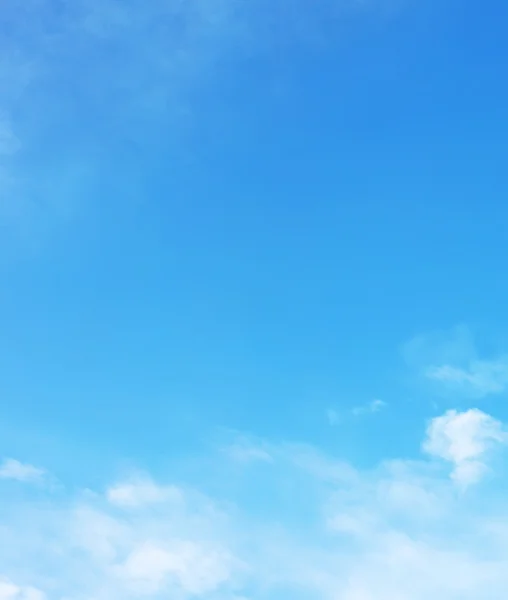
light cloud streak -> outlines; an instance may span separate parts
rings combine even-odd
[[[331,0],[318,4],[304,0],[289,3],[280,2],[225,0],[154,0],[150,2],[107,0],[67,0],[57,3],[28,0],[6,3],[0,15],[0,28],[8,33],[0,41],[0,87],[3,93],[0,102],[0,218],[12,228],[29,224],[35,230],[76,217],[98,197],[106,182],[121,192],[124,201],[140,183],[139,162],[154,163],[165,149],[177,156],[187,155],[188,132],[203,108],[204,99],[231,65],[256,56],[265,56],[285,45],[304,42],[321,37],[327,26],[346,11],[357,11],[360,7],[355,3]],[[111,172],[116,174],[112,185]]]
[[[359,416],[377,413],[386,408],[387,403],[379,399],[375,399],[366,404],[355,407],[350,412],[355,416]]]
[[[504,354],[486,358],[480,357],[471,331],[465,326],[459,326],[449,331],[434,332],[424,335],[417,336],[408,342],[403,348],[403,354],[409,366],[413,369],[439,392],[471,399],[479,399],[492,395],[497,395],[508,391],[508,357]]]
[[[438,366],[430,366],[425,371],[426,377],[458,393],[462,393],[468,396],[481,398],[489,395],[502,393],[508,389],[508,357],[501,357],[490,361],[484,360],[473,360],[464,368],[446,364]]]
[[[45,476],[45,471],[29,464],[25,464],[17,460],[10,458],[6,458],[0,465],[0,479],[10,479],[22,482],[36,482],[41,480]]]
[[[178,501],[182,498],[180,492],[177,487],[171,486],[162,487],[154,484],[153,480],[146,478],[134,478],[131,480],[112,485],[106,492],[106,497],[111,504],[121,507],[130,508],[139,508],[149,505],[162,503],[172,500]]]
[[[238,3],[233,0],[206,2],[199,1],[157,0],[150,3],[85,0],[55,4],[29,0],[23,3],[11,3],[3,7],[0,26],[10,33],[0,39],[0,85],[3,92],[0,104],[0,218],[9,219],[54,220],[72,215],[89,194],[92,185],[107,175],[102,164],[125,159],[122,148],[160,146],[161,130],[171,131],[169,138],[176,136],[178,125],[191,108],[191,94],[196,87],[208,85],[212,81],[217,61],[239,43],[241,28],[237,11]]]
[[[388,405],[387,403],[379,399],[375,399],[362,405],[355,406],[347,410],[341,411],[335,408],[330,408],[326,411],[326,415],[328,422],[331,426],[335,426],[345,422],[347,417],[351,418],[351,417],[355,418],[364,417],[378,413],[385,409]]]

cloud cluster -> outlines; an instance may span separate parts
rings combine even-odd
[[[451,411],[429,422],[422,448],[429,458],[389,460],[364,471],[309,446],[241,438],[233,443],[231,452],[218,452],[212,467],[208,456],[199,489],[177,482],[162,483],[140,474],[110,484],[106,489],[55,496],[50,490],[43,501],[24,498],[11,505],[5,500],[0,523],[3,542],[0,549],[0,599],[5,600],[72,600],[148,598],[252,600],[278,598],[319,598],[325,600],[400,600],[504,598],[508,579],[504,565],[508,557],[507,510],[499,500],[503,491],[496,482],[494,474],[482,483],[488,461],[506,442],[503,425],[478,409],[461,413]],[[230,487],[233,472],[248,489]],[[441,461],[451,462],[451,474],[441,468]]]

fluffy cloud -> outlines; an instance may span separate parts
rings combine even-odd
[[[441,458],[453,464],[452,479],[463,486],[475,483],[483,476],[487,469],[484,458],[493,445],[507,442],[508,438],[502,427],[501,423],[478,409],[472,409],[462,413],[452,410],[443,415],[432,420],[427,430],[427,436],[422,448],[430,455]]]
[[[0,579],[1,600],[39,600],[44,592],[49,600],[163,598],[216,600],[314,598],[325,600],[426,600],[430,595],[438,600],[475,600],[480,597],[503,599],[508,580],[504,565],[508,557],[507,511],[501,499],[505,490],[477,485],[474,496],[459,492],[456,482],[471,482],[472,463],[486,466],[492,446],[505,440],[502,424],[481,411],[473,410],[462,413],[451,411],[431,421],[422,447],[431,459],[384,461],[372,469],[362,470],[309,446],[273,443],[242,437],[235,445],[268,453],[271,460],[239,461],[234,453],[219,451],[212,462],[206,458],[199,488],[165,483],[140,475],[107,486],[104,491],[69,493],[65,499],[48,494],[44,500],[24,501],[4,506],[0,522],[3,540],[0,556],[4,579]],[[434,458],[450,461],[454,474],[452,480],[437,467]],[[231,485],[233,476],[242,484],[239,489]]]
[[[176,586],[183,594],[191,596],[202,596],[213,592],[229,581],[232,574],[234,563],[227,552],[219,547],[208,547],[201,543],[186,541],[172,541],[163,545],[155,544],[151,542],[145,542],[133,550],[119,569],[120,576],[128,581],[128,585],[134,591],[146,594],[154,594],[165,588],[165,581],[172,580]]]

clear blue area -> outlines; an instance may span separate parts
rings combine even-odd
[[[134,24],[91,37],[71,28],[83,7],[52,2],[2,8],[0,33],[4,55],[32,66],[37,76],[25,87],[6,74],[6,110],[22,147],[9,164],[27,203],[1,219],[0,454],[43,464],[60,475],[92,482],[126,460],[156,471],[175,457],[195,455],[231,428],[275,439],[304,440],[368,466],[382,457],[417,455],[425,421],[436,413],[430,398],[415,386],[399,348],[415,335],[464,323],[485,333],[485,353],[502,353],[508,329],[508,200],[508,77],[508,4],[501,0],[365,3],[359,9],[309,2],[258,2],[205,31],[190,29],[192,16],[158,23],[140,3],[127,2]],[[327,410],[346,411],[376,398],[389,405],[373,419],[360,419],[344,427],[329,425]],[[506,407],[492,402],[496,418],[508,417]],[[187,49],[177,62],[171,38]]]

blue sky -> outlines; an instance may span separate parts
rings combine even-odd
[[[27,1],[2,8],[0,28],[0,600],[87,600],[145,598],[252,600],[395,600],[504,598],[508,579],[504,467],[508,437],[508,340],[506,259],[507,223],[505,160],[508,151],[506,2],[394,0],[277,0]]]

